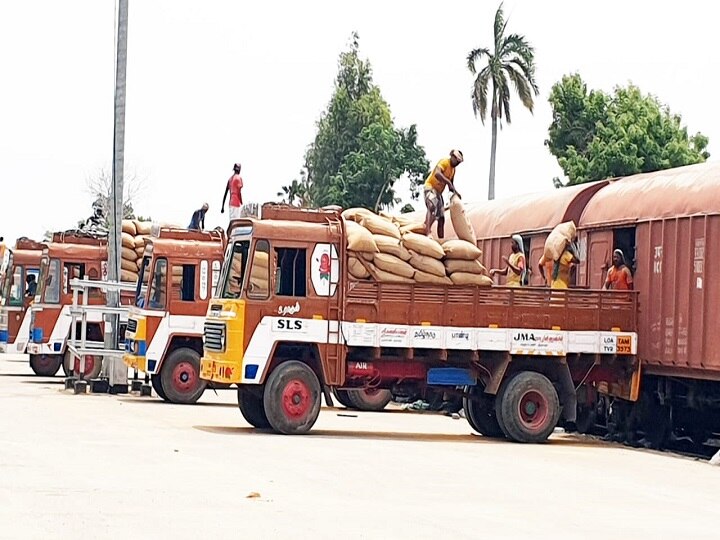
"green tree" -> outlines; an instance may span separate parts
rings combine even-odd
[[[690,137],[679,115],[673,113],[654,96],[642,93],[636,86],[616,87],[611,95],[598,90],[589,90],[578,73],[565,76],[553,86],[549,99],[554,114],[546,143],[551,153],[555,156],[568,179],[569,185],[644,172],[648,172],[703,162],[710,156],[707,150],[709,139],[700,132]],[[564,184],[557,178],[553,181],[558,188]]]
[[[512,96],[511,85],[525,107],[532,113],[534,108],[534,97],[540,93],[535,79],[534,48],[530,45],[524,36],[516,33],[506,34],[508,20],[505,20],[502,3],[496,11],[494,23],[494,42],[492,51],[486,47],[474,49],[467,55],[467,67],[475,78],[471,95],[474,115],[479,116],[484,126],[489,104],[492,131],[488,193],[488,200],[495,198],[495,171],[498,123],[502,126],[503,117],[507,124],[511,124],[510,101]],[[477,64],[485,60],[485,65],[478,71]],[[489,87],[491,87],[490,103],[488,104]]]
[[[334,91],[326,110],[318,121],[316,138],[306,152],[304,169],[300,178],[283,187],[278,195],[291,204],[320,206],[337,205],[344,207],[361,206],[377,210],[390,207],[399,201],[394,189],[396,181],[405,174],[410,178],[412,198],[418,198],[423,180],[430,169],[424,150],[418,143],[416,125],[406,128],[396,128],[388,105],[372,78],[372,70],[369,61],[360,58],[358,34],[353,32],[349,49],[340,55]]]

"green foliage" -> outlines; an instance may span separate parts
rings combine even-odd
[[[300,177],[284,187],[278,195],[286,202],[306,206],[339,205],[343,207],[362,206],[377,210],[390,207],[399,201],[394,189],[395,182],[404,175],[408,175],[411,185],[411,195],[416,199],[429,168],[424,149],[418,144],[416,125],[401,130],[395,127],[387,102],[383,99],[379,88],[373,83],[370,63],[360,58],[357,33],[353,33],[349,49],[340,55],[338,72],[335,83],[335,89],[327,108],[318,122],[315,140],[308,148],[305,158],[305,165]]]
[[[636,86],[616,87],[611,95],[598,90],[589,90],[578,73],[564,77],[553,86],[549,100],[553,110],[553,119],[546,144],[559,163],[568,179],[569,185],[644,172],[649,172],[703,162],[710,156],[707,150],[708,138],[700,133],[690,137],[679,115],[673,114],[653,96],[644,94]],[[553,182],[558,187],[564,185],[557,177]]]

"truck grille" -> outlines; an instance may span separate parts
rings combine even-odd
[[[205,322],[204,329],[204,347],[209,351],[224,352],[225,348],[225,336],[226,328],[224,323]]]
[[[127,324],[126,332],[130,332],[135,333],[137,330],[137,320],[130,318],[129,317]]]

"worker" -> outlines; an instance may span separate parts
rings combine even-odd
[[[551,289],[568,289],[570,285],[570,274],[572,266],[578,264],[579,262],[574,245],[569,242],[558,260],[554,262],[552,276]]]
[[[33,274],[28,274],[26,277],[26,283],[27,287],[25,293],[25,297],[29,298],[33,298],[36,296],[37,286],[36,276]]]
[[[613,253],[613,264],[608,271],[606,280],[604,286],[605,289],[621,290],[633,290],[633,279],[631,271],[627,266],[623,252],[619,249],[615,249]]]
[[[490,269],[490,276],[501,275],[506,276],[506,286],[513,287],[520,287],[525,284],[526,262],[523,239],[519,234],[512,235],[511,253],[510,257],[503,256],[502,261],[507,265],[502,269]]]
[[[459,150],[451,150],[448,158],[441,159],[427,178],[424,184],[424,198],[427,209],[425,224],[425,234],[430,235],[431,229],[433,224],[437,219],[437,234],[440,239],[444,238],[444,225],[445,221],[444,214],[444,202],[442,194],[447,186],[452,193],[460,197],[460,195],[455,188],[454,183],[455,170],[458,165],[463,162],[463,153]]]
[[[205,216],[209,208],[208,203],[204,203],[201,209],[195,211],[192,216],[190,224],[188,227],[189,230],[193,230],[200,231],[204,230],[205,224]]]
[[[554,265],[552,259],[547,259],[543,253],[538,263],[538,269],[541,277],[542,277],[544,285],[546,287],[550,285],[550,280],[552,276]]]
[[[221,209],[221,213],[224,213],[225,209],[225,204],[229,193],[230,194],[229,207],[229,217],[231,221],[240,218],[240,210],[243,203],[241,191],[243,187],[243,180],[240,175],[241,167],[241,163],[235,163],[233,167],[233,175],[228,179],[224,195]]]

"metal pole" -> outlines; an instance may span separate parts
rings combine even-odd
[[[109,220],[108,265],[108,281],[120,281],[121,228],[123,212],[124,149],[126,88],[127,48],[128,16],[128,0],[118,0],[115,87],[113,154],[111,206],[112,213]],[[119,318],[114,314],[108,317],[105,334],[105,349],[118,349]],[[125,377],[117,380],[123,365],[121,358],[112,356],[107,367],[111,387],[115,385],[127,385],[127,371],[125,368]],[[120,307],[120,291],[106,290],[107,306],[112,307]]]

